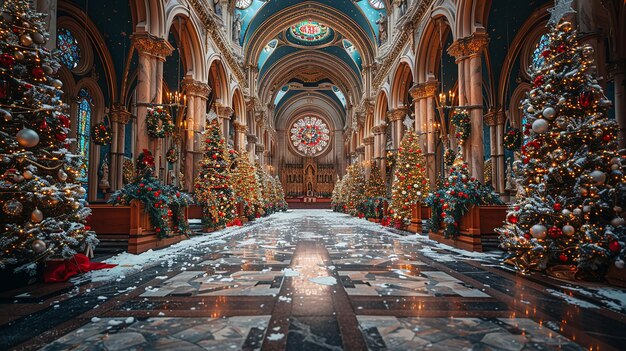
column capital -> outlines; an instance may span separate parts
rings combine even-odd
[[[235,131],[239,133],[244,133],[244,135],[247,131],[247,126],[236,121],[234,123],[234,127]]]
[[[483,119],[484,123],[491,127],[495,126],[497,123],[496,118],[497,120],[496,111],[489,111],[483,115]]]
[[[231,107],[222,105],[221,103],[216,103],[215,106],[215,111],[219,118],[226,119],[230,119],[234,111]]]
[[[373,145],[374,143],[374,136],[373,136],[369,135],[371,136],[366,137],[363,139],[363,143],[367,146],[368,145]]]
[[[247,134],[247,140],[248,144],[256,144],[258,140],[257,136],[253,134]]]
[[[407,113],[406,107],[400,107],[393,110],[388,111],[387,114],[389,120],[392,121],[402,120],[406,115]]]
[[[210,94],[212,90],[211,86],[206,83],[202,83],[202,82],[187,78],[183,79],[183,87],[186,93],[189,95],[197,96],[207,98],[209,94]]]
[[[387,126],[385,125],[387,124],[381,124],[373,127],[373,132],[375,135],[378,134],[385,134]]]
[[[450,46],[447,50],[448,54],[456,58],[457,63],[458,62],[471,57],[475,56],[479,56],[482,52],[487,46],[489,42],[489,38],[487,33],[482,29],[477,31],[471,35],[467,37],[458,39],[450,45]]]
[[[152,35],[148,33],[137,33],[133,34],[131,38],[134,46],[137,48],[138,52],[152,56],[164,61],[167,56],[170,56],[174,49],[172,45],[166,40],[162,38]]]
[[[114,104],[111,109],[110,112],[110,117],[112,122],[114,122],[123,124],[127,124],[132,116],[132,114],[128,111],[127,111],[125,107],[118,104]]]

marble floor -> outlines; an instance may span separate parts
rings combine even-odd
[[[604,285],[561,281],[537,273],[521,276],[500,263],[500,252],[470,253],[435,243],[420,235],[402,235],[366,221],[324,210],[296,210],[264,218],[241,227],[199,236],[165,249],[137,255],[122,254],[107,258],[107,262],[118,264],[114,269],[89,273],[63,284],[39,284],[0,293],[0,350],[407,350],[623,350],[626,339],[626,291]]]

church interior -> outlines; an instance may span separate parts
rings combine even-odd
[[[0,280],[0,348],[10,350],[419,350],[620,350],[626,319],[626,0],[609,0],[1,0],[0,5]]]

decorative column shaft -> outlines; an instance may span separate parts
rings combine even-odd
[[[204,145],[204,141],[201,134],[205,127],[205,114],[207,98],[213,89],[207,84],[186,77],[183,83],[184,90],[188,97],[187,113],[186,118],[186,125],[183,132],[184,162],[181,162],[182,171],[185,181],[185,190],[192,192],[194,188],[196,162],[203,151]]]
[[[131,113],[125,110],[124,106],[114,105],[111,109],[110,118],[112,125],[111,159],[110,165],[111,169],[110,176],[111,176],[110,183],[113,191],[123,188],[123,168],[125,140],[125,127],[131,117]]]

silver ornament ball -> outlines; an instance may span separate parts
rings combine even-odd
[[[65,173],[62,169],[58,171],[58,177],[60,181],[64,181],[68,179],[66,178],[68,177],[66,173]]]
[[[616,217],[611,220],[611,225],[615,227],[623,226],[626,221],[625,222],[624,218],[620,217]]]
[[[0,116],[7,122],[12,120],[12,116],[10,112],[6,110],[2,109],[0,109]]]
[[[534,121],[532,125],[532,129],[535,133],[539,133],[539,134],[547,132],[549,128],[549,123],[544,119],[538,119]]]
[[[555,109],[551,107],[548,107],[543,110],[542,115],[546,118],[550,119],[553,118],[556,114],[556,113]]]
[[[606,174],[603,172],[599,170],[593,170],[589,175],[596,184],[603,184],[606,180]]]
[[[614,263],[615,267],[619,269],[623,269],[625,265],[625,262],[621,259],[617,259]]]
[[[572,236],[575,232],[575,228],[572,226],[568,224],[569,225],[564,225],[562,228],[563,233],[568,236]]]
[[[31,35],[33,42],[40,45],[45,43],[45,38],[43,34],[39,32],[35,32]]]
[[[582,214],[582,210],[579,208],[577,208],[573,210],[573,214],[576,216],[580,216]]]
[[[540,239],[542,239],[546,237],[547,228],[543,225],[541,224],[537,224],[533,226],[532,226],[530,230],[531,235],[535,238]]]
[[[45,251],[47,247],[46,243],[44,241],[37,239],[36,241],[35,239],[31,245],[31,248],[37,253],[41,253]]]
[[[562,212],[563,215],[566,216],[570,216],[572,212],[571,211],[567,209],[563,209]]]
[[[39,142],[39,136],[36,131],[32,130],[33,129],[24,128],[18,132],[16,136],[18,142],[21,146],[31,148],[36,146]]]

